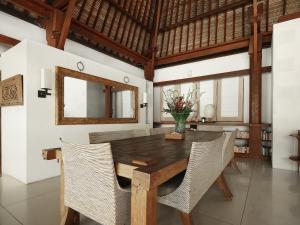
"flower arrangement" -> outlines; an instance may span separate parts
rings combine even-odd
[[[175,127],[175,132],[180,133],[184,133],[185,129],[185,123],[191,112],[194,112],[193,108],[195,104],[196,101],[195,96],[195,90],[189,90],[189,91],[186,97],[183,95],[181,96],[177,90],[168,89],[167,93],[163,92],[164,96],[164,99],[167,105],[167,108],[163,108],[163,112],[168,113],[170,113],[176,122]]]
[[[194,103],[193,100],[194,91],[189,91],[186,97],[186,99],[184,95],[180,96],[178,91],[176,90],[169,89],[168,91],[167,89],[167,93],[163,92],[165,98],[163,99],[165,100],[168,107],[163,109],[163,112],[172,114],[173,113],[182,113],[189,114],[194,111],[193,110]]]

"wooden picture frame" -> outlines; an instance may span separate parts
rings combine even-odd
[[[56,86],[55,84],[56,94],[55,98],[56,100],[56,125],[68,125],[91,124],[107,124],[128,123],[138,123],[139,103],[138,105],[139,94],[138,87],[114,81],[96,76],[76,71],[60,67],[56,67]],[[134,92],[135,105],[134,106],[134,118],[108,118],[110,117],[102,118],[90,118],[68,117],[64,117],[64,77],[70,77],[88,81],[97,82],[117,88],[123,89],[130,90]]]
[[[0,104],[3,108],[3,106],[8,106],[23,105],[23,76],[19,74],[9,78],[2,81],[1,80],[0,89]]]

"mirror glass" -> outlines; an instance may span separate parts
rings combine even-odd
[[[102,83],[91,81],[84,80],[76,78],[65,76],[64,79],[64,116],[68,118],[134,118],[134,91],[115,87]]]
[[[57,119],[56,117],[57,124],[86,124],[109,123],[138,122],[138,105],[137,100],[138,92],[138,88],[127,84],[120,83],[106,79],[58,67],[57,69],[56,76],[57,102],[56,100]]]

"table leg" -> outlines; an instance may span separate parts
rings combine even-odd
[[[60,225],[79,225],[80,223],[79,213],[72,209],[64,205],[64,166],[63,161],[64,160],[60,159],[60,168],[61,172],[60,181],[60,214],[61,218]]]
[[[217,178],[216,183],[219,188],[224,194],[225,197],[229,200],[231,200],[233,196],[231,191],[228,186],[222,171],[220,176]]]
[[[157,190],[156,188],[148,190],[140,184],[140,180],[136,179],[133,177],[132,181],[131,194],[131,225],[156,225],[157,223]]]

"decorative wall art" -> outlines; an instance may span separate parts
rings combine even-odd
[[[23,105],[23,76],[21,75],[18,75],[14,76],[5,80],[1,81],[0,86],[0,102],[1,106],[8,106],[19,105]]]

